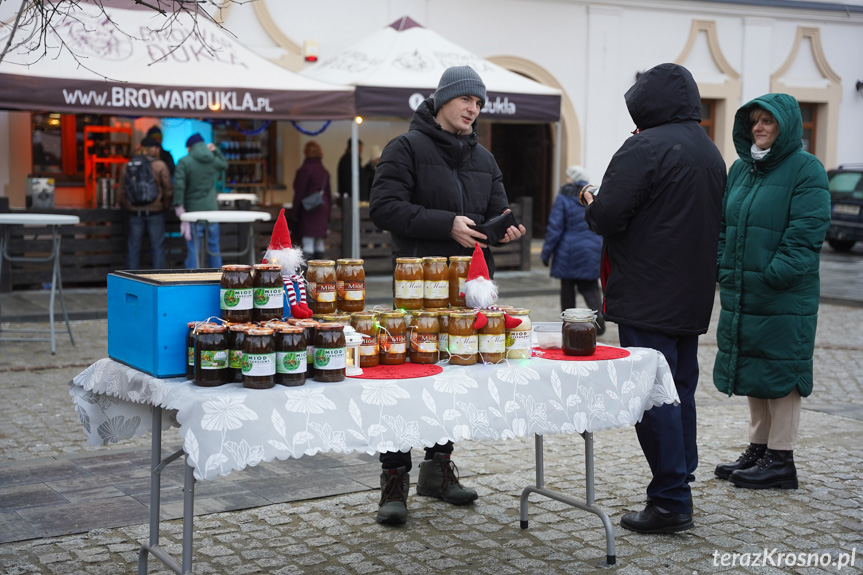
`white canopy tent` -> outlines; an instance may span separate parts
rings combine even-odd
[[[443,72],[451,66],[469,65],[479,73],[487,87],[487,101],[480,117],[498,120],[535,122],[560,122],[561,91],[509,71],[474,54],[404,16],[390,25],[339,52],[334,56],[302,71],[303,75],[318,80],[355,87],[355,107],[357,114],[366,117],[387,117],[410,118],[420,103],[433,93]],[[353,246],[359,250],[359,162],[354,154],[353,168]],[[354,122],[352,131],[353,149],[357,146],[357,126]],[[558,141],[555,174],[559,173],[560,145]]]
[[[167,17],[147,8],[98,7],[85,1],[52,20],[44,38],[41,22],[36,18],[24,19],[12,39],[11,48],[0,65],[0,109],[41,110],[70,113],[99,113],[111,115],[210,118],[305,119],[325,120],[353,118],[353,89],[302,76],[276,65],[241,44],[204,15],[194,20],[191,13],[178,13]],[[6,46],[11,28],[4,28],[0,36],[0,45]]]

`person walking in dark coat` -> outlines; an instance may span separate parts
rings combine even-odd
[[[342,196],[352,196],[352,158],[350,153],[352,146],[352,139],[348,139],[347,143],[347,147],[340,159],[337,168],[338,188],[337,192]],[[358,167],[362,167],[361,159],[363,148],[363,144],[362,140],[358,140],[357,145],[357,150],[356,154]]]
[[[580,292],[588,308],[597,311],[597,335],[602,335],[605,331],[605,322],[601,315],[602,307],[602,296],[599,283],[602,238],[589,229],[584,217],[585,209],[578,201],[579,191],[588,184],[588,175],[583,167],[575,165],[566,170],[567,180],[560,190],[551,210],[541,253],[541,260],[546,267],[551,263],[550,276],[561,280],[561,289],[560,298],[562,310],[576,308],[576,291]]]
[[[292,205],[290,229],[301,237],[302,247],[307,259],[324,259],[326,252],[326,239],[328,232],[332,202],[329,173],[322,164],[322,151],[319,145],[313,141],[308,141],[304,148],[304,162],[297,171],[293,182],[294,196]],[[303,199],[311,195],[322,193],[323,204],[311,211],[306,211],[302,203]]]
[[[146,136],[154,139],[158,144],[159,150],[157,158],[164,162],[168,168],[170,177],[173,178],[175,170],[175,162],[170,152],[162,147],[163,135],[161,129],[157,126],[153,126],[147,130]]]
[[[766,94],[742,106],[735,116],[733,136],[739,158],[730,169],[724,201],[718,265],[721,309],[717,331],[718,350],[713,371],[714,385],[723,393],[748,396],[750,416],[749,447],[735,463],[718,465],[714,474],[743,488],[798,488],[798,481],[793,456],[801,412],[801,397],[809,397],[813,388],[813,357],[820,291],[820,252],[830,221],[830,198],[827,173],[817,158],[802,150],[802,118],[798,102],[788,94]]]
[[[693,526],[690,482],[697,465],[695,393],[699,371],[697,360],[698,335],[707,332],[715,294],[716,260],[726,169],[722,156],[699,123],[701,119],[700,93],[688,69],[675,64],[661,64],[643,73],[625,95],[626,106],[638,129],[613,156],[595,198],[588,188],[581,193],[589,226],[604,238],[601,280],[605,291],[605,319],[617,323],[621,346],[649,347],[662,352],[671,370],[680,401],[678,406],[668,404],[648,410],[635,429],[653,477],[647,488],[648,503],[643,511],[624,514],[621,526],[641,533],[662,533],[686,530]]]
[[[415,112],[408,132],[390,141],[382,152],[371,191],[370,217],[378,228],[392,232],[393,257],[471,255],[476,241],[482,243],[488,236],[470,228],[509,209],[500,171],[491,153],[478,142],[475,123],[486,99],[485,84],[471,67],[459,66],[444,71],[434,96],[423,101]],[[417,484],[418,494],[439,498],[456,505],[469,504],[478,497],[475,490],[462,487],[458,479],[457,469],[450,458],[454,446],[450,441],[426,449]],[[382,495],[376,521],[387,524],[405,523],[407,516],[407,498],[410,481],[411,453],[395,451],[380,454],[383,471],[381,477]],[[502,242],[514,241],[527,232],[523,225],[509,227]],[[486,260],[490,274],[494,272],[491,258],[487,253]]]

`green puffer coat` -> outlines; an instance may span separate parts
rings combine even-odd
[[[723,204],[718,264],[721,310],[717,333],[718,351],[714,367],[714,383],[721,392],[765,399],[782,398],[795,389],[804,397],[811,393],[813,385],[813,354],[820,290],[819,267],[820,252],[830,220],[830,204],[827,175],[819,160],[801,149],[802,123],[798,102],[787,94],[768,94],[751,101],[737,111],[732,133],[739,158],[729,172]],[[768,154],[760,160],[754,160],[750,153],[752,139],[749,116],[754,105],[769,111],[777,120],[779,133]]]
[[[174,195],[173,202],[174,206],[184,206],[187,212],[198,211],[214,211],[218,209],[217,193],[215,187],[215,182],[221,171],[227,168],[227,163],[224,155],[218,147],[211,151],[204,142],[198,142],[192,146],[188,155],[180,159],[176,166],[174,178]]]

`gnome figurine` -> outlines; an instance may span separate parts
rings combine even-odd
[[[465,300],[466,307],[472,308],[478,312],[473,327],[478,330],[486,326],[488,320],[481,310],[500,310],[494,304],[498,297],[498,289],[496,283],[490,279],[488,270],[484,255],[476,241],[464,286],[464,292],[460,294]],[[511,329],[521,324],[522,320],[504,313],[505,327]]]
[[[312,316],[312,312],[306,304],[305,280],[299,273],[300,268],[305,262],[302,250],[298,248],[292,248],[289,230],[284,214],[284,209],[281,209],[275,223],[270,243],[262,261],[264,263],[277,264],[281,266],[283,281],[290,305],[291,316],[298,319],[304,319]],[[299,293],[299,299],[294,286],[295,282]]]

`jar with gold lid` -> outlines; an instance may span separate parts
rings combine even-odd
[[[344,380],[347,363],[347,351],[344,330],[345,326],[337,323],[321,323],[316,327],[315,338],[315,355],[314,359],[315,371],[314,380],[321,382],[339,382]]]
[[[423,308],[433,308],[446,307],[449,302],[449,287],[447,261],[447,257],[423,257]]]
[[[365,274],[363,266],[364,260],[360,259],[338,259],[336,269],[337,310],[344,312],[353,312],[362,311],[365,306]]]
[[[265,389],[274,387],[274,377],[276,369],[276,360],[274,332],[271,328],[252,327],[245,332],[243,344],[243,362],[242,366],[243,380],[243,387],[253,389]]]
[[[351,315],[351,325],[362,337],[362,341],[360,345],[359,352],[360,357],[359,364],[360,368],[374,367],[379,365],[379,353],[380,351],[378,339],[379,333],[379,327],[375,313],[371,312],[356,312]]]
[[[519,325],[506,331],[506,357],[509,359],[529,359],[531,356],[532,334],[532,323],[530,319],[530,310],[525,308],[516,308],[508,313],[513,318],[522,320]]]
[[[252,265],[223,265],[220,281],[220,303],[221,317],[226,321],[236,323],[243,323],[252,321],[253,311],[253,296],[254,286],[252,274]]]
[[[396,266],[394,272],[394,304],[397,309],[410,310],[422,309],[423,305],[424,292],[422,258],[411,258],[403,257],[396,259]]]
[[[406,325],[406,313],[402,310],[383,311],[379,315],[379,344],[380,350],[379,363],[385,365],[399,365],[404,364],[407,358]]]
[[[276,264],[255,264],[253,268],[253,321],[261,323],[272,320],[279,320],[283,317],[284,295],[284,286],[281,274],[281,266]]]
[[[481,360],[485,363],[495,364],[503,360],[506,355],[505,343],[506,339],[506,331],[504,319],[504,312],[500,311],[486,310],[482,310],[488,321],[484,327],[479,330],[478,335],[478,349]]]
[[[275,384],[289,386],[300,386],[305,382],[307,370],[306,345],[306,340],[303,327],[281,324],[275,328],[276,368],[274,379]]]
[[[434,364],[440,360],[438,345],[440,326],[437,313],[433,311],[418,311],[413,314],[409,328],[410,336],[410,348],[409,355],[411,363],[420,364]]]
[[[449,363],[453,365],[472,365],[477,363],[478,355],[478,336],[477,331],[473,326],[476,319],[476,313],[472,311],[458,311],[449,313],[448,332]]]
[[[227,326],[207,323],[196,327],[197,335],[195,342],[195,372],[194,385],[209,387],[222,385],[227,382],[227,371],[228,351],[226,334]]]
[[[336,279],[335,260],[310,260],[307,267],[306,278],[308,283],[307,298],[307,303],[314,314],[336,313],[337,308]]]
[[[468,273],[471,260],[471,256],[450,256],[448,269],[449,303],[450,307],[461,307],[465,305],[465,299],[459,294],[463,293],[465,281]]]

